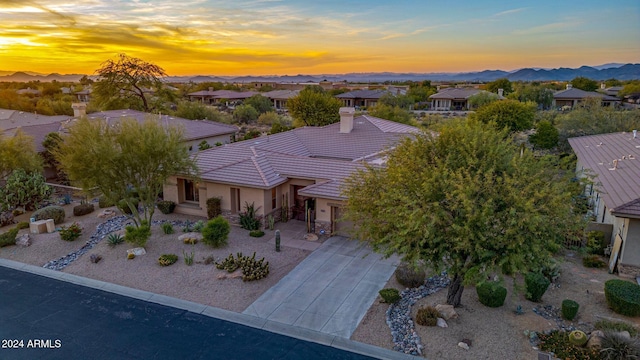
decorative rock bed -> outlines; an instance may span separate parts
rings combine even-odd
[[[411,318],[411,306],[415,304],[419,299],[434,293],[447,286],[450,281],[446,274],[428,278],[422,286],[415,288],[407,289],[401,292],[401,299],[397,303],[391,304],[386,313],[386,321],[392,333],[394,345],[394,350],[413,355],[421,355],[423,346],[419,337],[415,330],[414,322]]]
[[[64,256],[58,259],[47,262],[43,267],[52,270],[61,270],[90,250],[99,242],[110,233],[120,230],[132,222],[132,218],[123,215],[112,218],[98,225],[88,241],[79,249]],[[171,221],[170,223],[175,226],[181,226],[183,222],[181,221]],[[151,224],[156,225],[166,222],[166,220],[159,221],[155,220]]]

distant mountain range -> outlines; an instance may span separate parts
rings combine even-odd
[[[210,82],[238,82],[242,83],[255,82],[278,82],[295,83],[327,81],[336,82],[343,81],[363,83],[393,81],[418,81],[425,80],[451,82],[469,81],[474,82],[487,82],[502,78],[507,78],[512,81],[568,81],[580,76],[596,80],[604,80],[614,78],[620,80],[640,79],[640,64],[630,64],[610,63],[597,66],[584,66],[575,69],[569,68],[546,69],[538,68],[526,68],[509,72],[501,70],[486,70],[477,72],[457,73],[395,73],[391,72],[371,73],[326,74],[322,75],[247,76],[236,77],[218,76],[170,76],[166,78],[166,82],[182,83],[191,82],[195,83]],[[12,73],[0,70],[0,81],[15,82],[23,82],[34,81],[49,82],[54,80],[62,82],[78,82],[84,74],[51,74],[47,75],[25,71]]]

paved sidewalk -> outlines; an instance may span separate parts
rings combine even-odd
[[[371,357],[383,359],[409,359],[415,357],[342,338],[211,307],[191,302],[7,260],[0,258],[0,339],[24,340],[22,343],[10,342],[18,348],[0,348],[0,359],[227,359],[367,359]]]
[[[337,236],[328,239],[287,275],[246,309],[243,313],[278,322],[349,339],[367,311],[398,265],[399,260],[396,256],[384,260],[379,254],[373,253],[366,244]]]

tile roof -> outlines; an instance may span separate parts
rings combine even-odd
[[[288,99],[294,97],[298,95],[300,91],[298,90],[274,90],[267,92],[261,93],[262,95],[271,99]]]
[[[245,92],[241,92],[230,90],[217,90],[215,91],[203,90],[197,92],[189,93],[188,96],[206,96],[218,99],[245,99],[257,94],[261,94],[258,92],[249,91]]]
[[[446,88],[433,95],[429,96],[429,99],[467,99],[472,96],[477,94],[483,90],[471,88]]]
[[[387,94],[393,94],[389,90],[383,89],[377,89],[373,90],[356,90],[336,95],[335,97],[341,99],[354,99],[358,98],[365,99],[378,99],[382,97]]]
[[[575,88],[571,88],[557,92],[553,94],[554,99],[583,99],[591,97],[598,97],[603,99],[601,100],[612,101],[621,101],[616,97],[607,95],[596,92],[590,92]]]
[[[96,113],[92,113],[87,115],[89,119],[94,119],[101,118],[110,122],[117,121],[121,118],[131,118],[135,119],[139,122],[143,122],[148,119],[155,119],[160,120],[166,125],[175,125],[183,127],[185,140],[190,141],[216,136],[235,133],[239,129],[235,126],[204,120],[192,120],[164,115],[156,115],[134,110],[111,110]]]
[[[33,138],[33,143],[34,143],[36,152],[40,153],[46,150],[42,144],[46,136],[50,133],[59,131],[62,125],[62,120],[57,122],[25,126],[15,128],[6,130],[5,135],[14,136],[19,129],[25,134]]]
[[[56,116],[48,116],[35,113],[4,109],[0,109],[0,131],[14,128],[22,126],[27,126],[60,122],[71,118],[71,116],[64,115]]]
[[[617,216],[627,217],[640,218],[640,198],[627,203],[615,208],[612,211],[613,214]]]
[[[635,139],[631,133],[623,132],[621,133],[603,134],[579,137],[569,139],[570,144],[584,168],[589,169],[597,176],[595,180],[597,187],[608,209],[623,215],[630,211],[629,215],[633,215],[635,207],[631,203],[640,199],[640,134]],[[614,160],[617,160],[617,164],[614,170]]]
[[[202,178],[209,181],[268,189],[285,182],[290,178],[314,180],[318,183],[303,189],[305,195],[342,199],[340,187],[344,179],[359,168],[363,168],[362,158],[377,153],[391,146],[401,138],[417,132],[417,128],[365,115],[354,119],[354,129],[349,133],[339,133],[339,123],[321,127],[304,127],[281,133],[212,148],[198,153],[196,159]]]

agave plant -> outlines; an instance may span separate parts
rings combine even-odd
[[[109,245],[109,246],[113,247],[124,242],[124,238],[122,235],[115,233],[113,233],[108,236],[107,241]]]

